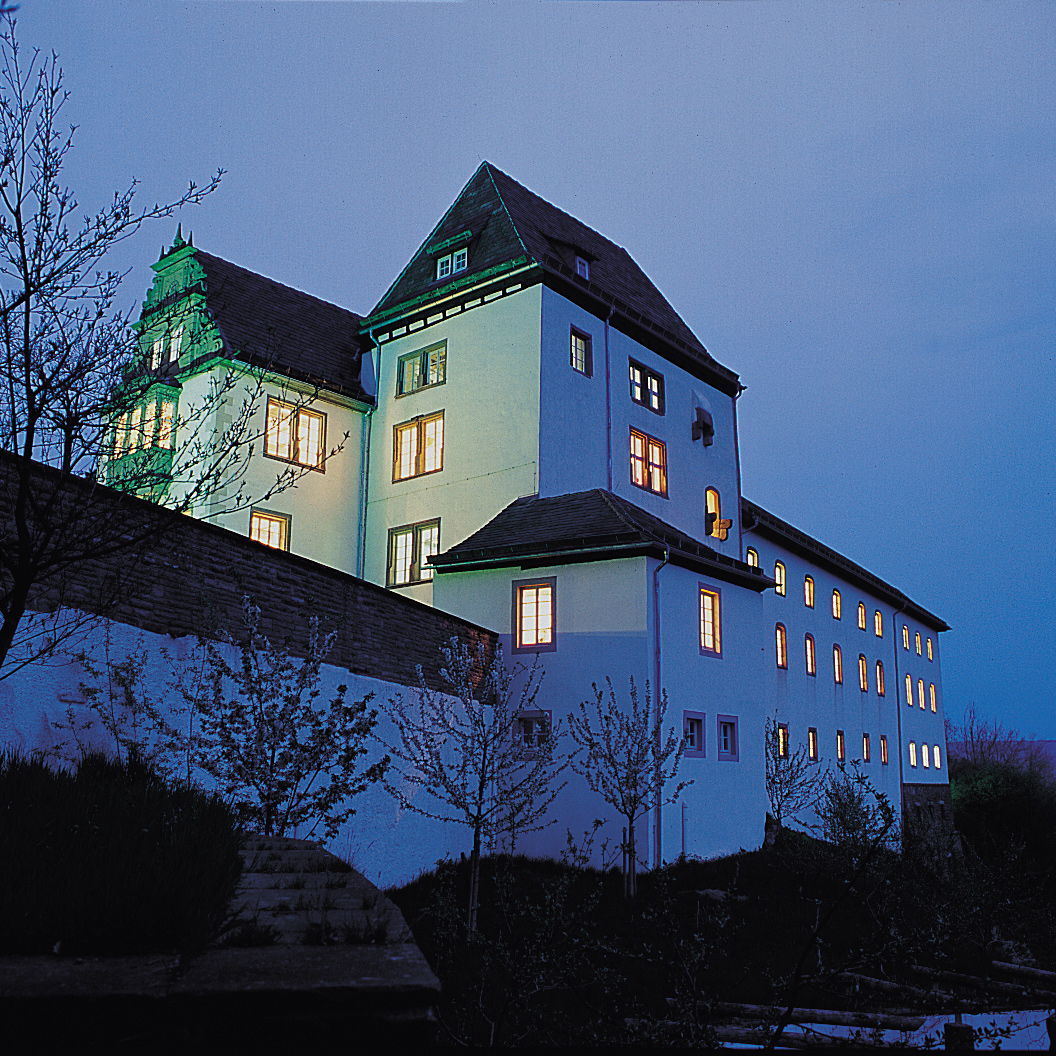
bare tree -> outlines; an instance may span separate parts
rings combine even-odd
[[[444,692],[429,688],[419,667],[419,688],[413,700],[400,695],[390,700],[387,711],[396,729],[395,743],[385,745],[394,762],[384,781],[387,789],[405,808],[432,819],[468,827],[473,839],[468,917],[469,933],[477,931],[481,846],[504,841],[512,851],[519,835],[546,827],[545,814],[565,784],[559,781],[568,761],[557,749],[561,726],[535,707],[540,681],[537,670],[506,669],[499,646],[490,659],[471,649],[469,644],[454,637],[440,649],[442,664],[439,673]],[[421,790],[429,800],[424,805],[413,793]]]
[[[816,762],[810,760],[806,747],[801,747],[793,751],[788,741],[787,728],[780,727],[776,720],[767,718],[765,732],[765,778],[767,794],[777,831],[788,820],[795,820],[798,814],[816,805],[822,792],[824,773]]]
[[[979,717],[973,702],[965,709],[960,726],[955,724],[947,717],[945,721],[948,752],[976,765],[995,763],[1006,764],[1046,779],[1051,777],[1052,767],[1043,747],[1032,737],[1023,737],[1018,731],[1006,728],[997,720],[992,721]]]
[[[637,855],[635,837],[635,822],[655,806],[671,804],[692,781],[682,781],[668,792],[667,783],[675,780],[686,745],[684,738],[672,728],[663,729],[668,703],[665,692],[660,692],[654,705],[647,680],[644,697],[640,697],[632,677],[630,681],[630,708],[624,708],[618,701],[611,680],[607,678],[608,695],[594,684],[595,700],[579,703],[579,714],[570,717],[570,732],[575,742],[585,752],[572,762],[573,770],[585,779],[593,792],[599,795],[626,820],[625,869],[625,895],[634,898],[636,891]]]

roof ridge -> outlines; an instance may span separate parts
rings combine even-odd
[[[488,176],[504,212],[508,219],[525,255],[534,260],[534,256],[526,246],[516,223],[495,180],[491,163],[485,160],[482,164],[487,167]],[[507,179],[513,179],[500,170],[495,170],[500,172]]]

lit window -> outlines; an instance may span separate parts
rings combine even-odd
[[[630,457],[631,481],[633,485],[666,497],[666,452],[664,443],[632,428],[630,432]]]
[[[922,743],[921,748],[921,761],[924,769],[928,769],[930,766],[930,756],[929,747],[926,743]]]
[[[841,619],[841,601],[840,592],[837,590],[833,590],[832,597],[832,614],[833,618],[838,620]]]
[[[732,526],[732,519],[722,519],[720,497],[717,489],[710,487],[705,491],[705,534],[723,541],[727,539],[729,530]]]
[[[918,700],[920,709],[924,711],[926,707],[925,702],[925,694],[924,683],[922,679],[918,679]]]
[[[394,427],[394,447],[393,480],[398,481],[442,470],[444,445],[444,415],[442,411],[429,416],[421,416]]]
[[[905,677],[906,702],[909,707],[913,707],[912,679],[908,672]]]
[[[141,440],[141,431],[142,407],[135,407],[131,413],[129,434],[128,441],[128,450],[133,451],[138,450]]]
[[[776,655],[777,667],[787,669],[787,643],[786,628],[780,623],[776,625]]]
[[[728,715],[718,715],[717,719],[718,729],[718,760],[738,761],[739,756],[738,745],[738,722],[737,717]]]
[[[804,600],[806,607],[814,608],[814,581],[809,575],[804,578]]]
[[[908,626],[904,624],[902,630],[903,648],[909,650],[909,637]]]
[[[531,756],[549,739],[552,726],[552,711],[522,711],[517,714],[517,739],[526,756]]]
[[[833,645],[833,652],[834,681],[838,684],[842,684],[843,679],[842,674],[842,654],[839,645]]]
[[[159,335],[153,339],[151,347],[150,366],[152,370],[158,370],[161,365],[164,349],[164,338]]]
[[[858,626],[862,631],[866,630],[866,610],[864,604],[860,602],[858,606]]]
[[[700,758],[705,757],[705,714],[701,712],[685,711],[684,719],[685,755]]]
[[[883,618],[880,610],[876,610],[874,614],[874,635],[883,638]]]
[[[576,274],[584,279],[589,281],[589,263],[584,257],[576,256]]]
[[[267,456],[281,459],[315,469],[324,470],[325,435],[325,415],[289,404],[269,397],[267,402],[266,421],[265,452]]]
[[[665,409],[664,394],[664,380],[662,375],[633,360],[629,360],[630,394],[632,401],[640,405],[645,406],[659,414],[664,414]]]
[[[941,763],[940,746],[936,743],[933,748],[934,756],[934,766],[937,770],[941,768]]]
[[[777,738],[778,756],[781,758],[789,758],[789,733],[787,724],[778,724],[777,731]]]
[[[808,756],[810,760],[817,761],[819,757],[818,748],[818,740],[816,728],[808,728]]]
[[[932,713],[937,713],[936,689],[934,683],[930,683],[929,687],[930,709]]]
[[[759,557],[757,551],[749,547],[746,553],[746,562],[750,567],[757,568],[759,567]]]
[[[468,248],[464,248],[437,258],[436,265],[436,279],[440,280],[466,269],[468,261]]]
[[[171,450],[173,446],[173,437],[175,421],[175,402],[163,400],[160,404],[159,427],[156,442],[158,447],[167,450]]]
[[[418,351],[400,357],[398,361],[396,396],[406,395],[424,388],[445,383],[446,379],[446,340]]]
[[[571,327],[570,334],[570,364],[574,370],[588,377],[592,376],[592,344],[590,335]]]
[[[884,671],[882,662],[878,660],[876,664],[876,674],[877,694],[881,697],[885,696],[885,692]]]
[[[716,589],[700,587],[700,652],[721,657],[721,641],[720,592]]]
[[[399,586],[433,579],[434,569],[427,563],[427,558],[438,553],[440,521],[433,521],[404,526],[389,530],[387,581],[388,586]]]
[[[775,587],[775,593],[780,596],[785,596],[786,592],[786,572],[785,567],[782,562],[776,562],[774,571]]]
[[[919,631],[915,633],[915,643],[916,653],[918,656],[922,654],[921,640],[921,636]]]
[[[124,454],[128,438],[128,431],[129,413],[126,412],[120,415],[114,435],[113,458],[119,458]]]
[[[844,731],[840,730],[837,730],[837,757],[838,761],[843,762],[846,760],[846,755]]]
[[[868,691],[867,661],[864,654],[859,654],[859,677],[860,689],[863,693]]]
[[[909,755],[910,765],[913,769],[917,767],[917,756],[916,743],[913,741],[909,741]]]
[[[181,325],[175,328],[170,335],[169,339],[168,358],[170,363],[174,362],[178,360],[182,350],[184,327]]]
[[[540,581],[518,581],[513,583],[514,597],[514,651],[536,651],[557,649],[554,638],[556,578],[551,577]]]
[[[808,634],[805,637],[806,673],[811,676],[816,676],[816,671],[815,642],[812,635]]]
[[[933,651],[932,640],[929,636],[927,639],[927,657],[929,661],[933,661]]]
[[[888,765],[889,761],[888,752],[888,744],[886,735],[881,735],[880,741],[881,757],[881,765]]]
[[[143,417],[143,445],[144,449],[148,449],[154,446],[157,429],[157,420],[158,416],[157,407],[157,401],[152,401],[146,405]]]
[[[863,762],[867,763],[870,762],[871,757],[870,744],[870,735],[867,733],[863,733],[862,750],[862,756]]]
[[[250,519],[250,538],[264,545],[275,549],[284,550],[289,550],[289,534],[290,516],[253,510]]]

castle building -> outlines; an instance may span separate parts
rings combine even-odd
[[[218,436],[243,405],[261,440],[222,496],[203,496],[192,512],[243,535],[341,570],[499,633],[509,659],[538,663],[546,673],[536,713],[524,715],[526,737],[540,722],[565,715],[607,678],[625,695],[629,678],[663,688],[687,746],[679,777],[693,782],[679,800],[648,819],[649,861],[722,853],[761,842],[765,814],[764,727],[775,721],[783,751],[802,745],[821,764],[857,761],[871,781],[912,819],[949,807],[938,634],[948,626],[891,585],[741,496],[737,429],[738,375],[713,358],[626,251],[484,162],[370,314],[361,317],[178,242],[159,259],[140,323],[141,353],[160,377],[142,409],[119,420],[106,473],[115,484],[131,459],[177,457],[184,421],[232,371],[241,379],[209,426]],[[560,823],[523,849],[544,852],[597,817],[602,806],[572,781],[558,803]],[[275,478],[293,468],[297,485],[274,493]],[[229,501],[235,489],[263,498],[244,506]]]

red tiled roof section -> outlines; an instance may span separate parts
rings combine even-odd
[[[359,336],[360,315],[272,280],[197,249],[194,256],[206,273],[206,302],[229,354],[270,368],[275,371],[369,403],[373,401],[360,384],[361,354]]]

